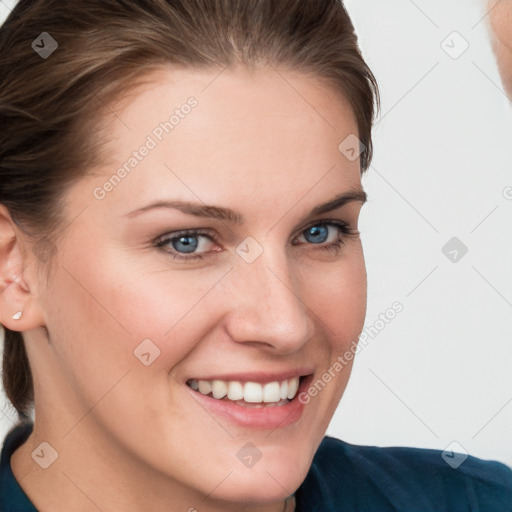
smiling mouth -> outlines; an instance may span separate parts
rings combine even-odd
[[[304,377],[298,377],[265,383],[233,381],[189,379],[186,384],[193,390],[201,394],[217,400],[228,401],[244,407],[274,407],[283,406],[289,403],[296,397],[301,381]]]

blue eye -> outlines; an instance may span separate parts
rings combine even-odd
[[[320,243],[324,243],[326,238],[328,237],[329,232],[328,228],[324,225],[317,225],[319,226],[314,226],[305,231],[305,236],[307,239],[307,235],[311,233],[313,240],[307,240],[314,244]],[[319,240],[319,238],[322,239],[323,240]]]
[[[172,255],[174,259],[180,259],[187,260],[203,258],[207,252],[198,254],[194,253],[198,248],[205,249],[204,244],[204,240],[208,240],[213,241],[210,232],[192,231],[187,231],[183,232],[179,232],[171,237],[167,236],[156,243],[157,247],[165,248],[166,252]],[[181,254],[190,254],[190,256],[181,256]]]
[[[198,237],[192,236],[183,236],[178,239],[174,239],[172,245],[173,245],[174,249],[178,250],[177,245],[179,244],[183,244],[185,254],[186,253],[190,253],[194,251],[198,246],[200,244],[196,241]],[[176,243],[174,240],[177,240]]]
[[[206,230],[189,230],[175,233],[171,236],[167,235],[155,242],[156,247],[161,248],[175,259],[182,260],[198,260],[210,256],[213,251],[195,252],[198,248],[205,250],[205,240],[207,245],[209,241],[214,243],[213,232]],[[339,221],[322,221],[314,224],[302,231],[298,238],[304,237],[306,240],[306,244],[321,245],[313,250],[329,251],[336,254],[344,243],[346,238],[351,237],[357,238],[360,233],[356,230],[351,230],[347,224]],[[326,245],[319,244],[325,244],[329,236],[330,230],[334,230],[335,235],[335,239]],[[299,245],[294,242],[293,245]]]

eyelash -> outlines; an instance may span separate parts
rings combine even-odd
[[[202,260],[209,256],[210,252],[200,253],[191,253],[187,256],[181,253],[170,251],[164,248],[168,243],[183,237],[197,237],[204,236],[215,242],[211,231],[206,230],[184,230],[172,234],[172,237],[165,234],[166,238],[158,238],[155,243],[156,247],[161,248],[164,252],[173,256],[173,259],[190,261],[193,260]],[[359,232],[350,228],[347,224],[339,221],[332,221],[328,220],[314,223],[302,230],[299,236],[303,234],[313,227],[324,226],[334,226],[340,231],[341,235],[333,242],[327,245],[313,244],[318,246],[317,250],[325,251],[336,255],[346,242],[345,238],[351,237],[356,238],[359,236]]]

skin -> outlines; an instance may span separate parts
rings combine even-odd
[[[512,102],[512,0],[491,0],[488,2],[490,26],[492,31],[492,43],[498,62],[499,68],[508,97]]]
[[[333,225],[319,244],[305,238],[305,229],[326,220],[342,221],[356,231],[362,201],[352,201],[331,212],[309,217],[311,209],[342,193],[361,188],[359,161],[346,159],[337,148],[341,141],[358,130],[347,100],[315,77],[266,67],[250,72],[242,68],[225,70],[163,70],[154,74],[150,85],[121,100],[103,121],[111,134],[105,165],[73,184],[67,192],[66,218],[71,222],[61,242],[53,276],[46,282],[26,239],[1,205],[2,275],[1,322],[10,329],[23,331],[34,376],[36,418],[34,432],[10,459],[14,475],[39,510],[97,510],[136,511],[282,511],[285,498],[300,486],[347,384],[352,364],[348,364],[325,388],[309,401],[297,423],[271,430],[245,428],[225,418],[214,417],[200,405],[184,382],[191,377],[242,371],[278,371],[309,367],[317,380],[350,345],[363,329],[366,306],[366,273],[360,237],[345,237],[338,254],[319,249],[336,241],[340,231]],[[192,95],[200,104],[114,189],[101,201],[92,195],[144,142],[150,131]],[[242,225],[188,215],[173,209],[157,209],[129,218],[126,214],[159,198],[188,200],[236,209],[247,219]],[[154,240],[180,230],[210,228],[214,239],[200,238],[205,259],[186,262],[173,259],[169,251],[183,250],[182,245],[157,248]],[[147,337],[160,348],[160,356],[148,367],[134,357],[133,350]],[[47,469],[39,468],[30,455],[44,440],[58,452],[58,459]],[[250,265],[236,253],[237,246],[250,235],[263,247],[263,253]],[[236,454],[248,441],[257,446],[263,458],[250,469],[242,465]],[[10,318],[18,309],[24,312],[20,320]]]

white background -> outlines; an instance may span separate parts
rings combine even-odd
[[[372,338],[357,357],[350,383],[327,433],[356,444],[401,445],[444,449],[455,440],[472,455],[512,463],[512,200],[507,200],[503,191],[512,185],[512,110],[503,91],[491,48],[484,2],[475,0],[349,0],[345,2],[357,30],[364,55],[377,78],[382,92],[382,113],[374,132],[375,154],[372,167],[362,181],[370,199],[362,211],[360,224],[368,272],[368,309],[366,326],[370,326],[397,300],[403,305],[403,311]],[[443,246],[455,236],[469,249],[455,264],[442,251]],[[13,414],[2,394],[1,439],[11,424]],[[14,1],[0,1],[0,14],[2,21]],[[470,46],[463,54],[453,59],[464,47],[464,39]]]

